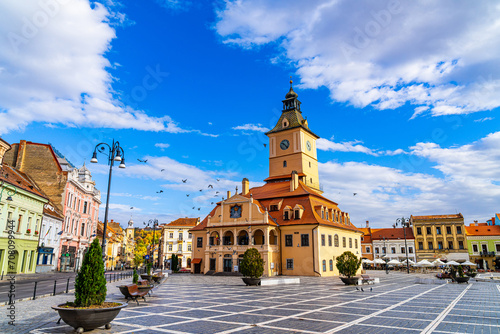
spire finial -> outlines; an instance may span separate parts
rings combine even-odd
[[[292,76],[290,76],[290,88],[292,88],[293,80],[292,81]]]

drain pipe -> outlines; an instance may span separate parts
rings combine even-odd
[[[319,224],[317,224],[312,230],[312,238],[311,236],[312,242],[312,247],[313,263],[313,267],[314,273],[318,274],[321,278],[321,273],[316,270],[316,265],[314,251],[314,232],[319,226]],[[318,249],[318,255],[319,253],[319,247]]]

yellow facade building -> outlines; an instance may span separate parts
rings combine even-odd
[[[243,179],[241,192],[233,195],[228,191],[227,199],[220,202],[200,224],[190,230],[193,236],[192,261],[191,272],[196,273],[216,273],[220,272],[233,273],[239,271],[239,264],[245,251],[250,248],[258,249],[265,263],[264,276],[285,275],[329,276],[338,275],[335,259],[345,251],[350,251],[361,258],[361,232],[350,221],[349,214],[340,210],[337,203],[323,196],[319,180],[316,141],[319,137],[310,130],[307,120],[302,115],[301,104],[291,86],[283,101],[283,111],[275,127],[265,134],[269,137],[269,177],[265,179],[266,185],[249,189],[249,180]]]
[[[160,237],[161,253],[160,258],[164,268],[171,269],[171,260],[172,254],[176,254],[178,257],[178,263],[180,268],[191,268],[192,240],[192,234],[188,231],[200,223],[200,218],[186,218],[177,219],[167,224],[161,225],[161,233]]]

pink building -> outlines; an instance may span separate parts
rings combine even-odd
[[[64,217],[63,232],[61,240],[61,254],[59,267],[61,271],[72,271],[80,267],[85,253],[91,241],[95,238],[98,219],[99,205],[101,204],[100,195],[100,191],[95,188],[95,183],[92,179],[91,173],[84,164],[80,169],[74,168],[68,171],[68,178],[64,194],[64,205],[63,209]]]

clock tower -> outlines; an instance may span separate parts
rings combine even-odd
[[[269,138],[269,176],[265,181],[269,182],[287,180],[291,179],[293,170],[298,173],[299,180],[311,188],[320,191],[317,157],[316,142],[319,137],[309,129],[307,120],[302,116],[301,103],[298,99],[298,95],[293,91],[292,82],[290,80],[290,89],[283,101],[283,108],[281,116],[276,125],[273,129],[266,133]]]

